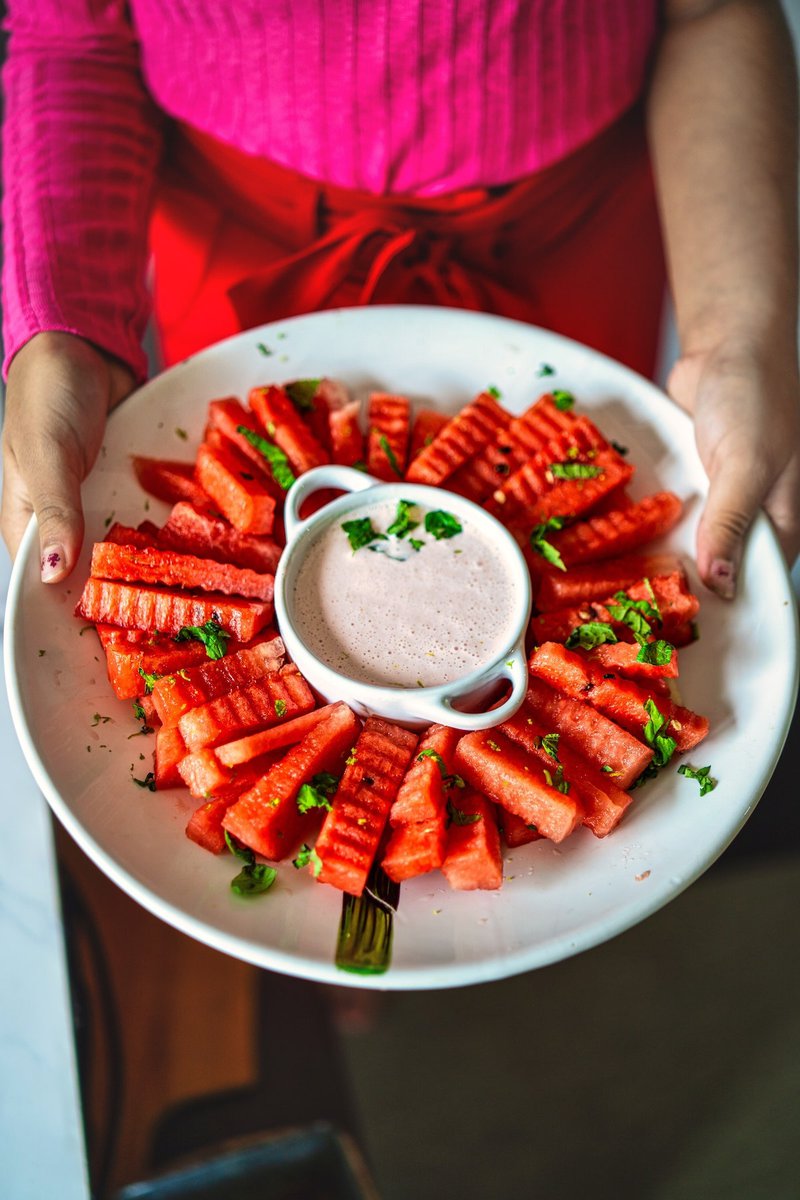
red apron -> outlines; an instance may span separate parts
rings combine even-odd
[[[640,114],[635,111],[562,162],[506,187],[469,189],[438,198],[383,196],[321,184],[260,158],[250,156],[184,125],[173,130],[151,226],[155,311],[164,359],[168,366],[218,339],[269,321],[326,308],[381,303],[435,304],[491,312],[546,327],[596,348],[649,376],[656,361],[665,279],[665,268],[651,174]]]

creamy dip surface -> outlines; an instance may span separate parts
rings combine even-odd
[[[476,522],[457,515],[462,531],[438,541],[425,527],[426,514],[436,510],[414,505],[407,515],[419,524],[403,536],[391,535],[354,550],[342,523],[369,519],[374,532],[386,534],[399,512],[396,500],[362,505],[324,526],[312,542],[296,575],[290,601],[296,632],[309,650],[335,671],[365,683],[403,687],[434,686],[458,679],[492,660],[508,646],[521,601],[520,588],[506,549]]]

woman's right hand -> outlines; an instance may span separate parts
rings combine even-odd
[[[32,513],[38,520],[42,581],[52,584],[66,577],[75,565],[83,539],[84,525],[80,488],[99,454],[108,412],[134,388],[134,377],[127,367],[77,336],[59,332],[45,332],[35,335],[14,356],[8,373],[3,434],[3,489],[0,528],[13,559]]]

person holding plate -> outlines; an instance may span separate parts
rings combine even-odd
[[[2,529],[13,555],[31,513],[38,518],[43,581],[58,582],[73,568],[83,536],[79,487],[99,452],[106,416],[147,374],[141,342],[151,309],[148,262],[153,260],[152,303],[163,356],[167,365],[239,329],[324,307],[393,302],[446,304],[516,317],[574,337],[648,374],[654,369],[665,277],[663,235],[683,352],[668,381],[672,397],[691,414],[711,489],[698,533],[698,565],[704,581],[723,596],[733,597],[745,535],[759,507],[767,509],[789,560],[800,550],[800,426],[797,359],[796,84],[790,42],[779,3],[736,0],[578,0],[567,9],[548,0],[474,0],[233,6],[209,0],[178,8],[144,0],[41,0],[33,7],[13,1],[7,21],[4,304],[7,386]]]

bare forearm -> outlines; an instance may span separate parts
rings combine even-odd
[[[674,0],[666,5],[667,25],[655,65],[648,110],[651,144],[682,350],[687,355],[738,338],[795,351],[797,306],[796,83],[791,40],[779,4],[764,0],[730,0],[726,3]]]

